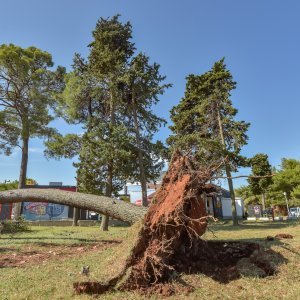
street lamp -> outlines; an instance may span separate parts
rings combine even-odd
[[[283,192],[283,195],[285,196],[286,204],[288,213],[289,215],[289,207],[288,202],[287,193],[285,192]]]

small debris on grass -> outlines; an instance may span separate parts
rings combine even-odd
[[[81,272],[82,275],[84,275],[88,276],[89,275],[90,267],[88,266],[83,266]]]
[[[293,236],[291,234],[281,233],[276,235],[275,234],[275,238],[280,239],[293,239]]]

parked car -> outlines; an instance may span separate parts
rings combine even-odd
[[[292,207],[294,208],[290,208],[289,211],[289,218],[300,218],[300,207]]]

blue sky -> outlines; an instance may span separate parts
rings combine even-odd
[[[180,101],[185,89],[185,77],[191,73],[200,74],[208,70],[214,62],[225,56],[227,65],[238,84],[232,96],[233,103],[239,110],[238,118],[250,122],[249,142],[242,152],[249,157],[259,152],[268,153],[272,165],[278,166],[282,157],[300,158],[300,101],[300,62],[299,57],[300,35],[300,2],[288,0],[284,1],[270,0],[249,1],[231,0],[212,0],[208,1],[196,0],[159,0],[144,1],[140,0],[121,1],[111,0],[53,0],[49,1],[43,0],[0,0],[0,43],[12,43],[25,47],[33,45],[50,52],[56,65],[63,65],[69,69],[75,52],[87,55],[87,45],[91,40],[91,33],[99,17],[107,17],[120,13],[123,21],[130,21],[133,26],[133,39],[138,50],[144,52],[161,65],[161,71],[174,86],[166,92],[159,104],[154,110],[161,116],[169,119],[169,110]],[[71,160],[47,161],[43,156],[43,141],[33,139],[30,143],[30,153],[28,169],[28,177],[35,178],[39,184],[46,184],[50,181],[61,181],[65,184],[75,184],[75,171]],[[19,174],[20,152],[16,150],[11,157],[0,156],[0,181],[17,179]],[[67,126],[61,119],[51,124],[63,133],[80,131],[80,128]],[[170,134],[166,126],[157,134],[156,138],[163,140]],[[244,180],[237,180],[236,185],[242,184]],[[249,170],[241,170],[240,174],[246,174]]]

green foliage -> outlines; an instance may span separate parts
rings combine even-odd
[[[0,152],[10,156],[13,148],[19,146],[22,150],[22,158],[20,170],[19,187],[24,187],[27,171],[29,139],[33,137],[43,137],[48,136],[54,133],[55,129],[48,127],[49,123],[54,119],[54,115],[50,113],[51,109],[55,107],[57,93],[61,91],[64,86],[64,79],[65,68],[59,67],[54,71],[50,70],[53,66],[52,58],[50,54],[35,47],[22,48],[11,44],[7,45],[3,44],[0,47]]]
[[[10,220],[2,221],[0,225],[0,234],[12,234],[29,231],[29,228],[24,219],[20,217],[16,220]]]
[[[18,181],[17,180],[7,183],[0,183],[0,191],[10,190],[17,189],[18,187]]]
[[[291,159],[283,158],[282,161],[280,170],[276,172],[276,177],[275,175],[273,179],[273,183],[270,188],[270,192],[269,193],[273,203],[280,204],[285,204],[285,199],[282,193],[286,191],[290,206],[296,205],[300,205],[299,188],[300,190],[300,161],[295,159]]]
[[[264,192],[266,196],[266,202],[268,206],[275,205],[286,205],[286,201],[283,193],[286,192],[289,204],[289,206],[300,206],[300,160],[283,158],[281,165],[279,170],[272,169],[267,160],[267,155],[263,154],[259,154],[252,158],[251,160],[253,168],[253,174],[259,175],[276,174],[272,177],[272,181],[270,180],[265,181],[266,177],[261,183],[259,178],[252,186],[250,183],[254,182],[250,177],[248,186],[243,186],[235,190],[238,196],[242,197],[248,204],[257,203],[261,203],[261,198],[256,196]]]
[[[130,203],[130,197],[123,195],[122,195],[118,198],[120,198],[120,200]]]
[[[130,170],[131,153],[128,149],[128,145],[130,145],[130,135],[128,137],[126,128],[121,125],[112,127],[112,129],[104,123],[98,123],[97,126],[92,127],[85,133],[82,141],[82,145],[79,157],[79,162],[74,164],[77,168],[78,189],[83,192],[98,194],[105,194],[108,176],[110,171],[109,166],[109,162],[113,161],[113,166],[112,193],[116,194],[123,186]]]
[[[119,21],[119,15],[106,19],[100,18],[93,33],[94,40],[89,45],[90,52],[86,59],[75,53],[73,69],[65,78],[66,86],[63,92],[59,96],[59,104],[60,115],[64,117],[67,122],[82,124],[84,132],[82,135],[53,135],[46,144],[47,148],[46,155],[54,158],[79,156],[79,162],[75,164],[77,171],[78,189],[83,192],[110,195],[117,192],[124,184],[128,178],[139,179],[137,159],[140,150],[142,151],[146,177],[149,180],[157,177],[163,166],[162,155],[167,151],[161,142],[153,142],[153,135],[165,121],[155,115],[152,111],[152,106],[158,102],[158,97],[169,86],[160,83],[166,78],[159,74],[159,64],[149,64],[149,58],[141,53],[134,57],[135,46],[131,40],[132,31],[130,22],[124,24]],[[139,144],[137,140],[137,129],[133,114],[136,113],[140,138]],[[132,94],[136,95],[133,102]]]
[[[34,47],[30,47],[25,49],[12,44],[8,45],[4,44],[0,46],[0,105],[2,109],[0,117],[0,125],[5,121],[6,127],[1,126],[2,133],[7,132],[7,136],[1,136],[2,145],[7,142],[7,147],[17,145],[17,138],[28,137],[38,137],[47,135],[53,131],[53,130],[46,126],[53,120],[53,116],[49,114],[49,108],[55,106],[55,95],[57,91],[61,90],[63,83],[64,68],[58,67],[56,71],[49,70],[53,65],[51,54]],[[12,139],[15,142],[11,143]]]
[[[171,109],[171,118],[174,124],[170,127],[173,133],[168,139],[168,143],[174,148],[178,148],[194,154],[197,159],[205,163],[217,160],[221,157],[227,157],[231,164],[231,168],[235,169],[237,166],[245,164],[245,159],[240,156],[240,150],[247,142],[248,138],[246,134],[249,124],[235,119],[238,110],[234,108],[230,99],[231,91],[235,89],[236,85],[229,70],[227,69],[223,58],[215,63],[211,70],[201,75],[188,75],[187,80],[185,95],[179,104]],[[222,129],[224,137],[225,147],[222,143],[220,124],[222,124]]]
[[[163,158],[166,158],[166,148],[161,141],[153,142],[153,135],[158,131],[161,126],[166,124],[166,120],[155,115],[152,110],[153,106],[159,102],[159,95],[163,94],[168,87],[172,86],[169,84],[164,84],[166,77],[160,74],[160,66],[156,63],[150,65],[149,57],[141,53],[132,58],[125,74],[123,84],[123,101],[122,105],[124,120],[129,133],[132,137],[133,162],[135,157],[142,160],[143,167],[145,172],[145,181],[153,180],[158,177],[164,165]],[[141,166],[137,167],[133,166],[131,177],[136,180],[143,181],[141,174]]]
[[[245,204],[247,205],[252,204],[256,204],[260,203],[260,199],[255,195],[253,194],[251,189],[249,185],[247,186],[244,185],[240,187],[235,189],[235,196],[243,199]]]
[[[249,176],[267,176],[272,174],[272,168],[268,160],[268,155],[266,154],[259,153],[254,156],[254,157],[250,159],[250,163],[252,168],[252,174]],[[250,178],[252,177],[248,178],[249,186],[251,190],[254,195],[260,195],[264,193],[265,193],[268,188],[272,183],[273,182],[272,177],[258,178]]]
[[[5,183],[0,183],[0,191],[11,190],[17,189],[18,187],[18,182],[19,184],[18,180],[16,180],[11,182]],[[31,178],[27,178],[26,180],[26,184],[31,185],[36,185],[37,183],[37,181]]]
[[[77,155],[79,152],[81,148],[81,142],[82,138],[79,135],[75,134],[67,134],[64,136],[58,133],[56,133],[51,136],[45,143],[46,147],[47,147],[45,151],[44,152],[46,157],[49,158],[54,158],[58,159],[62,157],[67,158],[71,158]]]
[[[91,71],[100,81],[109,83],[107,85],[118,85],[118,80],[124,71],[125,66],[129,59],[133,54],[135,50],[134,43],[131,42],[132,34],[132,27],[129,21],[124,24],[119,21],[119,14],[111,18],[103,19],[105,18],[100,18],[93,33],[94,40],[90,43],[89,66]]]

